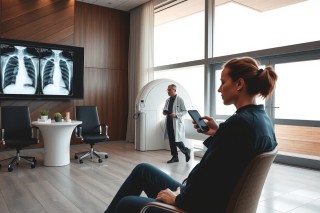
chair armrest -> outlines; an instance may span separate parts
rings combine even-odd
[[[75,130],[75,134],[76,138],[81,138],[79,139],[83,140],[82,133],[82,127],[83,126],[79,125],[77,126],[76,126]]]
[[[4,135],[4,131],[5,131],[2,127],[1,130],[1,140],[3,144],[4,146],[5,144]]]
[[[101,123],[100,126],[100,130],[102,127],[102,129],[101,133],[105,134],[107,137],[108,138],[109,138],[108,133],[108,126],[105,124]]]
[[[180,213],[187,213],[187,211],[181,209],[176,206],[160,202],[153,201],[155,202],[150,202],[145,205],[141,210],[140,213],[145,213],[150,208],[155,208],[165,210],[169,212]]]
[[[40,131],[38,127],[34,126],[32,126],[31,129],[32,133],[32,137],[35,138],[37,139],[37,143],[41,142],[40,141]],[[36,130],[36,134],[35,137],[34,136],[34,130]]]

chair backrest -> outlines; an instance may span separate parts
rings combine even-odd
[[[234,190],[231,198],[228,205],[227,213],[256,213],[257,208],[261,193],[266,179],[270,168],[278,152],[277,147],[275,149],[269,152],[262,153],[253,158],[242,175]]]
[[[100,123],[97,108],[96,106],[76,106],[76,120],[82,121],[81,128],[82,126],[82,134],[99,134],[101,131],[100,127]]]
[[[31,122],[29,108],[28,106],[2,106],[1,109],[1,128],[5,130],[4,139],[28,139],[32,138]]]

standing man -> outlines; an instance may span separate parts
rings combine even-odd
[[[167,99],[163,110],[163,114],[166,115],[166,128],[164,134],[164,139],[169,139],[170,148],[172,157],[167,163],[179,162],[177,146],[186,157],[186,162],[190,161],[190,152],[191,150],[186,147],[182,141],[185,139],[185,131],[183,122],[182,118],[187,112],[184,102],[182,98],[176,94],[176,85],[172,84],[168,86],[167,91],[170,98]]]

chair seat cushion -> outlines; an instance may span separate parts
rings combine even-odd
[[[85,143],[91,143],[106,142],[108,138],[107,135],[103,134],[95,135],[97,134],[86,134],[82,135],[82,136]]]
[[[15,148],[21,149],[21,148],[29,146],[35,144],[37,144],[37,139],[35,138],[33,138],[31,139],[26,140],[22,139],[16,139],[8,140],[6,141],[5,139],[5,145],[6,147]]]

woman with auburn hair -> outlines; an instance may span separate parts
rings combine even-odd
[[[225,212],[233,190],[238,180],[251,160],[257,155],[264,152],[272,151],[277,145],[272,123],[264,109],[264,105],[257,105],[255,100],[258,95],[266,99],[274,90],[277,78],[275,71],[270,65],[263,69],[259,68],[258,62],[251,57],[233,58],[225,63],[221,75],[221,84],[218,90],[222,98],[225,105],[234,105],[237,111],[225,121],[218,125],[213,118],[206,116],[201,117],[209,126],[209,131],[202,133],[210,136],[204,142],[207,150],[199,163],[191,171],[183,183],[180,183],[158,168],[146,163],[142,163],[136,166],[122,185],[105,212],[107,213],[122,212],[139,212],[142,207],[147,203],[151,201],[157,201],[162,202],[176,206],[189,212],[201,213],[212,212]],[[148,197],[139,197],[143,190]],[[194,127],[200,132],[199,127],[194,123]]]

